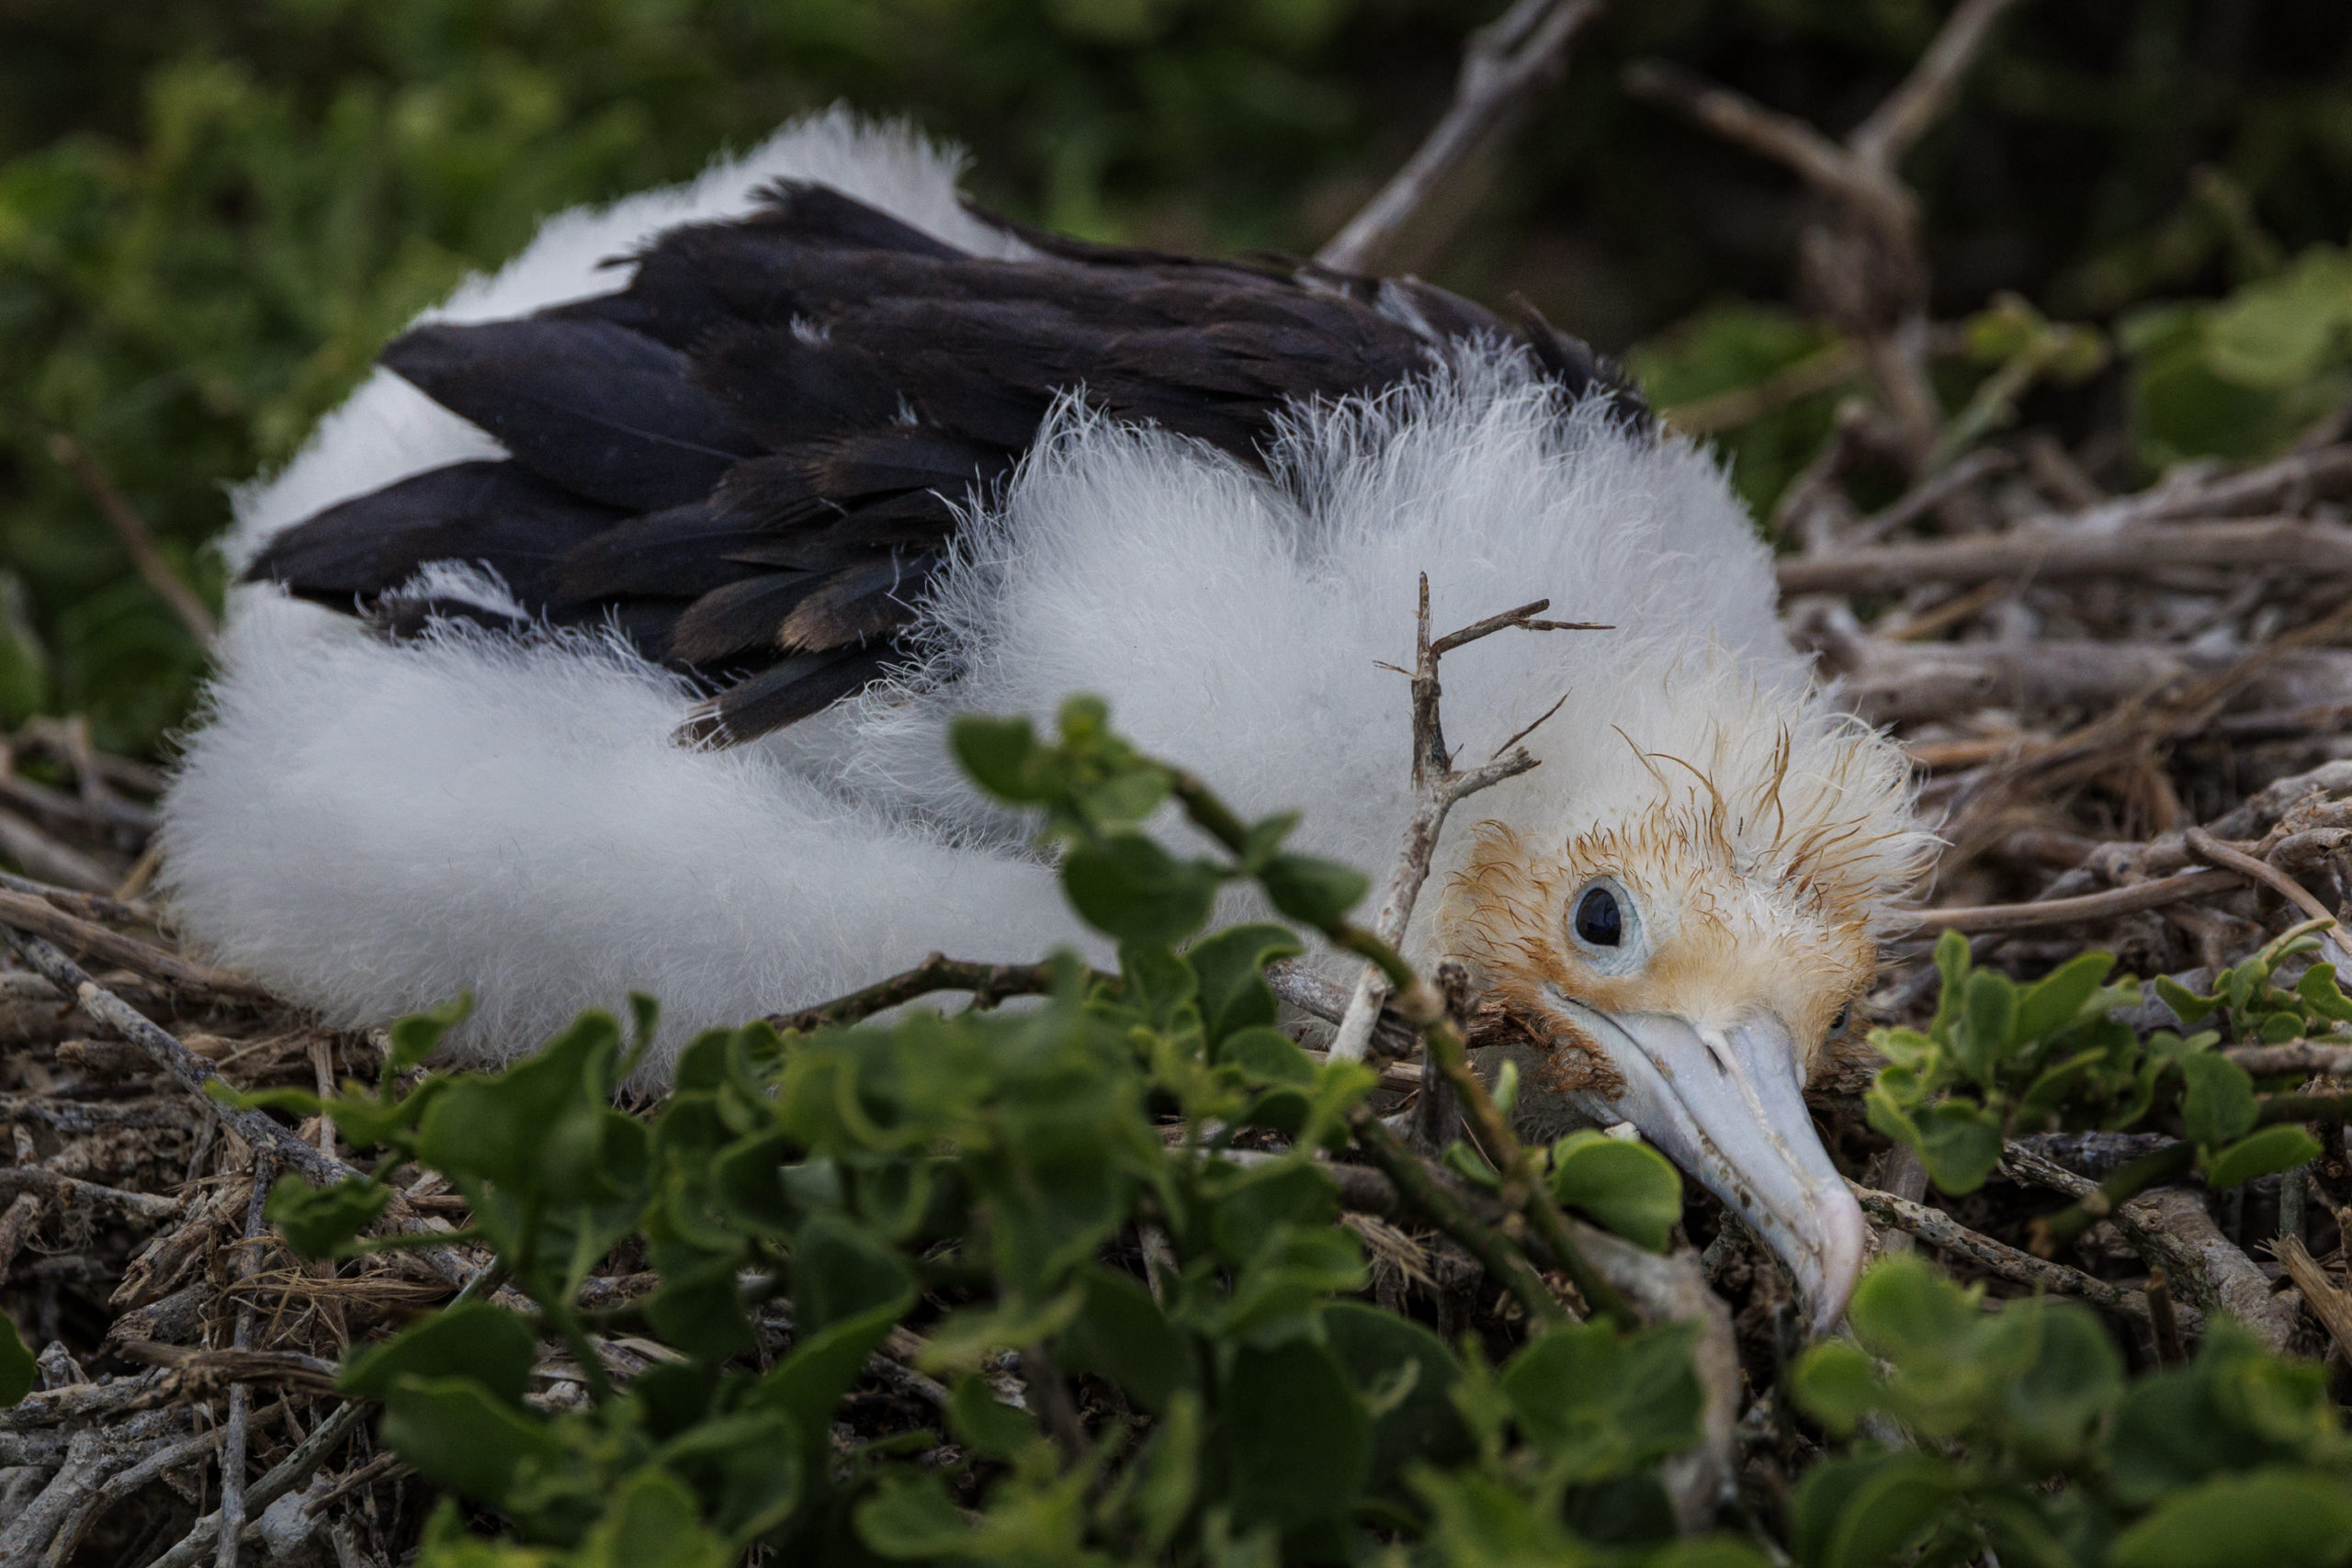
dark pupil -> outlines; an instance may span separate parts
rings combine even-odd
[[[1579,902],[1575,918],[1575,931],[1581,939],[1595,946],[1612,947],[1620,944],[1623,939],[1623,922],[1618,902],[1612,894],[1604,889],[1593,889],[1587,892]]]
[[[1842,1032],[1849,1023],[1850,1014],[1850,1003],[1840,1008],[1831,1024],[1831,1032]]]

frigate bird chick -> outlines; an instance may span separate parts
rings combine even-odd
[[[956,160],[907,131],[833,113],[801,122],[692,185],[554,219],[521,257],[415,323],[285,471],[240,493],[226,551],[238,571],[215,676],[164,807],[165,888],[180,930],[207,952],[344,1024],[372,1023],[470,989],[480,1003],[458,1048],[491,1060],[526,1051],[582,1008],[654,994],[673,1043],[698,1028],[827,999],[941,951],[996,962],[1087,942],[1022,821],[979,797],[950,763],[944,729],[964,710],[1051,715],[1069,693],[1097,692],[1142,746],[1193,766],[1246,811],[1301,810],[1300,848],[1370,867],[1388,864],[1411,808],[1405,719],[1417,579],[1426,572],[1440,623],[1460,625],[1536,597],[1611,632],[1495,635],[1447,658],[1446,729],[1480,756],[1556,707],[1525,739],[1541,765],[1475,799],[1407,939],[1419,961],[1463,961],[1588,1118],[1631,1122],[1746,1217],[1791,1262],[1821,1323],[1843,1310],[1865,1231],[1801,1098],[1821,1045],[1873,972],[1876,932],[1924,856],[1897,749],[1826,705],[1778,629],[1769,556],[1711,458],[1656,425],[1580,343],[1417,282],[1087,245],[999,222],[958,202]]]

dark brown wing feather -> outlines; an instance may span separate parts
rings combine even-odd
[[[430,560],[481,562],[548,624],[614,626],[647,653],[703,681],[714,698],[694,738],[729,743],[797,721],[860,688],[901,657],[893,641],[952,536],[965,498],[1009,474],[1057,396],[1074,389],[1114,417],[1151,422],[1255,464],[1272,421],[1286,404],[1377,390],[1421,370],[1441,341],[1476,334],[1516,337],[1572,392],[1604,387],[1637,419],[1640,407],[1585,347],[1525,310],[1516,328],[1473,303],[1414,280],[1370,280],[1279,258],[1221,261],[1086,243],[1010,226],[1035,253],[1021,262],[973,257],[826,186],[784,183],[747,219],[671,230],[641,251],[627,289],[503,322],[416,327],[386,349],[385,365],[503,443],[510,459],[452,465],[330,508],[277,536],[248,570],[316,601],[372,615],[398,635],[444,607],[391,592]]]

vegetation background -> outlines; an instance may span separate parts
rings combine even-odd
[[[403,321],[472,269],[496,265],[552,210],[683,176],[802,110],[842,100],[965,143],[977,197],[1018,217],[1087,235],[1190,248],[1312,251],[1402,159],[1445,105],[1464,35],[1498,8],[1487,0],[0,0],[0,722],[40,711],[85,713],[102,748],[154,753],[188,710],[203,660],[188,631],[147,585],[48,438],[67,433],[109,474],[179,569],[217,597],[220,570],[203,547],[227,521],[227,487],[284,461]],[[2352,219],[2352,10],[2338,0],[2067,0],[2010,16],[1952,113],[1905,165],[1923,201],[1939,316],[1961,317],[2010,290],[2047,316],[2110,330],[2150,305],[2286,276],[2309,247],[2340,243]],[[1625,62],[1663,56],[1837,132],[1857,121],[1910,66],[1946,9],[1932,0],[1650,0],[1617,8],[1576,45],[1573,68],[1463,231],[1422,272],[1484,300],[1521,290],[1557,322],[1626,357],[1668,406],[1753,380],[1820,348],[1824,335],[1791,288],[1807,196],[1792,175],[1626,94]],[[2199,448],[2244,457],[2285,437],[2283,415],[2199,405],[2187,435],[2149,432],[2127,359],[2028,411],[2072,433],[2118,485]],[[1766,503],[1826,430],[1835,391],[1803,400],[1728,442],[1750,498]],[[2350,309],[2324,327],[2320,368],[2339,367]]]

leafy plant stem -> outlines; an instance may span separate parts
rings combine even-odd
[[[1483,1222],[1449,1192],[1430,1168],[1368,1109],[1358,1108],[1351,1120],[1357,1145],[1392,1181],[1405,1200],[1479,1260],[1487,1272],[1510,1290],[1534,1323],[1547,1325],[1568,1321],[1570,1316],[1545,1284],[1514,1240],[1506,1236],[1502,1228]]]
[[[2096,1223],[2143,1190],[2188,1171],[2195,1162],[2196,1145],[2184,1142],[2154,1151],[2120,1168],[2094,1192],[2064,1210],[2033,1223],[2031,1233],[2032,1250],[2041,1256],[2049,1257],[2058,1246],[2073,1240]]]

